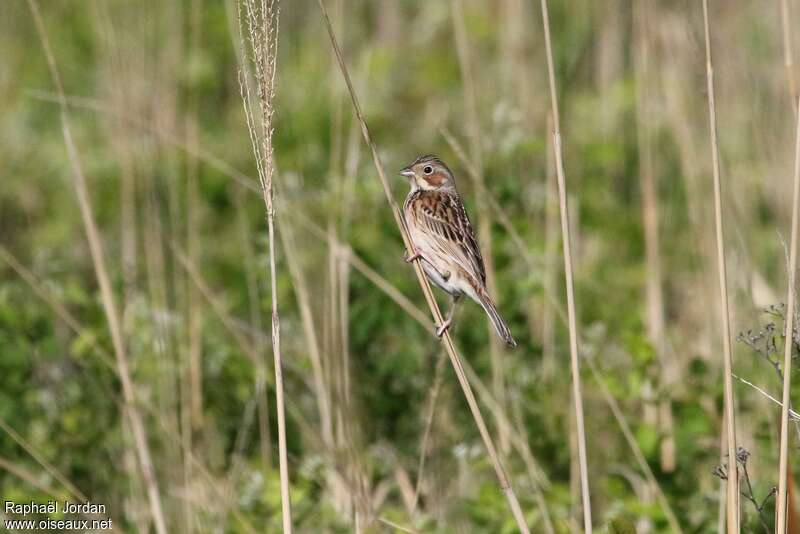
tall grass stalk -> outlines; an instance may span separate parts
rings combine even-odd
[[[187,374],[184,380],[188,382],[187,395],[190,425],[190,430],[187,437],[188,447],[192,447],[192,434],[202,432],[203,422],[202,331],[202,308],[200,304],[201,299],[195,290],[189,289],[186,294],[186,319],[188,334],[188,356],[185,370]],[[186,252],[193,263],[197,263],[200,243],[199,234],[200,225],[199,170],[199,159],[190,155],[186,162],[186,203],[185,207],[186,225]],[[201,49],[203,7],[202,0],[191,0],[190,5],[188,31],[189,52]],[[185,128],[186,144],[196,152],[199,144],[198,109],[197,96],[190,92],[187,96],[187,111],[185,119]]]
[[[122,386],[125,403],[124,413],[128,414],[136,446],[136,450],[155,528],[158,534],[166,534],[167,530],[161,504],[161,498],[144,425],[135,401],[135,389],[130,373],[121,324],[114,300],[110,277],[105,262],[99,231],[96,224],[81,161],[74,141],[62,82],[41,16],[37,0],[27,0],[59,99],[61,128],[72,169],[71,176],[78,200],[95,273],[101,292],[101,297],[113,344],[118,372]]]
[[[76,498],[81,502],[86,502],[87,498],[77,487],[72,481],[71,481],[46,459],[33,445],[29,443],[18,433],[2,418],[0,418],[0,428],[6,434],[37,462],[41,465],[50,476],[61,484],[68,492],[72,497]]]
[[[574,405],[581,490],[585,533],[590,534],[592,530],[591,510],[584,421],[578,346],[578,337],[574,295],[569,216],[561,140],[559,112],[556,89],[547,0],[541,0],[541,5],[547,64],[552,117],[553,121],[553,147],[555,156],[562,235],[562,247],[565,275],[572,375],[572,388]]]
[[[272,138],[274,131],[273,121],[275,109],[273,103],[275,88],[280,9],[279,0],[265,0],[259,3],[254,0],[242,0],[238,3],[240,28],[246,24],[246,36],[242,36],[241,48],[243,59],[239,77],[245,114],[265,205],[269,240],[269,262],[270,266],[272,343],[274,363],[277,420],[278,426],[279,466],[283,533],[291,534],[292,528],[288,465],[280,335],[280,319],[278,308],[273,179],[275,168]],[[249,67],[253,68],[252,76],[255,81],[260,123],[255,122],[256,113],[249,87]],[[245,43],[246,39],[249,44],[249,53]]]
[[[794,69],[791,16],[788,0],[780,0],[782,31],[783,43],[784,63],[787,77],[788,91],[790,97],[793,110],[797,113],[798,104],[797,83]]]
[[[489,433],[463,369],[461,358],[454,344],[449,331],[445,331],[442,340],[465,396],[492,463],[501,488],[508,501],[518,527],[525,534],[529,532],[522,510],[495,447],[493,439]],[[326,28],[343,77],[347,87],[365,142],[369,146],[375,166],[387,199],[409,256],[413,255],[413,247],[398,206],[395,201],[381,161],[362,113],[361,108],[325,7],[322,0],[318,0]],[[420,262],[416,260],[413,265],[420,285],[436,324],[443,324],[443,317],[422,268]]]
[[[632,452],[636,461],[650,486],[654,491],[672,532],[677,534],[681,534],[683,531],[672,508],[656,478],[627,421],[621,408],[609,389],[590,357],[587,361],[589,369],[600,388],[601,393],[606,403],[610,408],[615,419],[622,432],[624,437]]]
[[[425,426],[420,445],[419,458],[417,472],[417,477],[410,509],[410,515],[414,518],[418,503],[424,478],[424,469],[428,451],[429,441],[435,417],[437,401],[442,384],[445,359],[443,355],[439,354],[437,358],[434,375],[433,383],[429,394],[425,419]]]
[[[249,317],[250,323],[257,332],[262,331],[262,320],[260,291],[258,273],[258,267],[252,241],[252,231],[244,207],[244,190],[236,186],[234,196],[237,215],[237,226],[240,236],[244,258],[244,265],[249,307]],[[265,469],[271,469],[272,465],[271,452],[271,437],[268,398],[266,388],[266,379],[268,371],[264,346],[257,339],[253,339],[253,343],[256,347],[257,355],[255,386],[257,394],[260,443],[260,450],[263,464]]]
[[[534,456],[524,435],[514,429],[509,418],[494,397],[489,387],[485,385],[477,373],[473,370],[468,361],[464,360],[462,366],[469,383],[474,387],[479,399],[491,412],[498,426],[503,425],[509,429],[510,443],[522,459],[528,473],[536,502],[542,514],[546,533],[554,532],[543,491],[550,483],[539,462]],[[407,314],[424,328],[429,328],[429,317],[387,280],[368,265],[346,245],[337,244],[340,255],[354,268],[385,294]],[[320,241],[326,241],[327,235],[325,230],[299,213],[294,212],[295,220],[304,226]],[[472,175],[474,169],[461,150],[460,156]],[[426,437],[429,423],[427,423],[423,435],[421,450],[426,451]],[[450,137],[446,137],[457,152],[462,148]],[[412,500],[418,498],[418,495],[412,495]],[[436,376],[434,382],[434,392],[436,389]],[[439,368],[440,360],[437,364],[436,374]],[[424,465],[421,461],[419,472]],[[412,506],[411,514],[416,509]]]
[[[719,292],[722,326],[724,369],[724,404],[727,435],[727,459],[728,469],[726,485],[726,513],[728,534],[738,534],[740,530],[738,469],[736,452],[735,411],[732,378],[732,353],[730,331],[724,239],[721,200],[721,187],[713,70],[710,37],[708,9],[708,0],[703,0],[703,16],[705,40],[707,88],[712,165],[714,188],[714,205]]]
[[[552,144],[552,137],[548,136],[547,140],[546,169],[545,178],[546,182],[545,191],[545,238],[543,279],[543,291],[546,299],[554,299],[556,294],[558,281],[558,209],[557,182],[555,174],[554,150]],[[542,314],[541,334],[543,351],[541,369],[543,376],[551,378],[555,374],[557,367],[555,348],[556,340],[556,333],[553,307],[545,302],[543,307]],[[548,133],[552,131],[552,115],[548,113],[546,126]]]
[[[0,470],[5,471],[11,475],[16,477],[44,494],[57,500],[63,501],[68,499],[68,494],[62,491],[57,490],[46,483],[47,477],[38,475],[23,467],[12,462],[4,457],[0,457]]]
[[[231,339],[251,361],[257,367],[258,351],[251,344],[249,338],[243,334],[250,325],[243,325],[241,321],[228,313],[220,298],[214,294],[208,284],[201,275],[196,265],[191,263],[184,252],[178,248],[177,243],[171,242],[169,244],[177,260],[188,275],[191,282],[195,284]],[[286,409],[292,416],[305,437],[318,449],[323,448],[321,436],[315,432],[299,410],[298,404],[286,403]],[[290,361],[284,362],[286,369],[293,372],[297,379],[301,381],[313,392],[314,387],[306,372],[302,371]],[[266,341],[271,335],[252,329],[250,331],[256,340],[261,343]],[[268,382],[269,386],[275,387],[274,382]],[[265,376],[265,380],[269,380],[270,376]]]
[[[784,339],[783,389],[782,394],[779,473],[776,534],[785,534],[787,530],[787,489],[789,473],[788,458],[788,444],[789,432],[788,425],[790,406],[792,352],[794,343],[797,255],[798,225],[800,206],[800,113],[796,113],[796,131],[794,160],[792,216],[788,276],[787,300]]]
[[[463,0],[451,0],[451,8],[456,48],[464,96],[466,123],[469,141],[470,157],[476,170],[475,177],[477,208],[477,224],[478,240],[481,244],[485,267],[487,289],[491,295],[498,296],[492,248],[491,229],[491,213],[486,198],[486,188],[483,170],[482,143],[481,128],[477,107],[477,91],[464,17]],[[500,404],[506,406],[506,386],[503,351],[499,338],[494,334],[493,326],[487,322],[492,380],[494,395]],[[509,449],[508,430],[501,424],[498,428],[500,450],[505,454]]]
[[[634,4],[634,29],[635,59],[634,63],[637,145],[638,151],[642,217],[645,242],[646,286],[646,320],[648,336],[658,358],[660,369],[660,380],[657,386],[664,394],[662,399],[657,401],[657,426],[662,437],[660,447],[662,471],[671,472],[675,469],[675,444],[672,432],[672,412],[669,394],[670,386],[674,381],[672,370],[666,356],[667,351],[660,247],[658,187],[654,165],[653,144],[653,94],[650,88],[650,15],[649,2],[642,1]]]
[[[279,232],[296,296],[297,304],[300,314],[304,335],[311,364],[314,387],[314,392],[320,419],[323,440],[327,449],[332,450],[334,445],[332,416],[329,387],[329,381],[326,377],[323,364],[322,353],[312,312],[312,298],[301,270],[300,262],[297,256],[298,249],[290,225],[284,223]]]
[[[618,404],[608,390],[604,381],[591,360],[587,360],[591,372],[601,388],[603,399],[609,407],[647,480],[651,485],[674,532],[682,532],[676,516],[656,478],[646,461],[644,454],[631,432],[628,424]],[[504,414],[469,366],[464,364],[470,380],[475,386],[482,400],[490,409],[495,416],[502,418]],[[518,451],[532,474],[531,479],[547,482],[543,474],[537,475],[540,471],[531,455],[529,460],[530,449],[522,438],[512,433],[512,443],[516,444],[519,439]],[[464,153],[462,148],[446,129],[442,129],[443,136],[473,177],[476,170]],[[547,308],[566,325],[568,325],[567,315],[553,295],[546,293]],[[521,241],[514,240],[520,255],[526,262],[531,270],[539,268],[526,251]],[[495,205],[491,196],[489,201],[498,213],[498,219],[510,233],[513,229],[507,228],[503,221],[507,220],[500,207]],[[546,528],[549,521],[545,507],[543,513]],[[539,500],[539,491],[534,483],[534,496]],[[773,402],[781,403],[773,398]]]

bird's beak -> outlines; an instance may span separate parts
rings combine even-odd
[[[399,172],[398,174],[405,177],[410,178],[414,176],[414,171],[409,168],[405,168],[400,171]]]

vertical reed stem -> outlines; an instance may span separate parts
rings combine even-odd
[[[460,356],[454,344],[449,331],[445,331],[442,340],[486,448],[491,460],[502,491],[508,501],[518,527],[523,534],[530,533],[521,508],[496,450],[493,439],[489,433],[463,368]],[[343,77],[349,93],[357,119],[361,127],[363,137],[371,152],[374,164],[406,249],[410,257],[414,253],[410,238],[399,208],[394,198],[375,144],[372,139],[363,114],[326,9],[322,0],[318,0],[325,25]],[[442,324],[443,318],[428,281],[423,271],[419,259],[412,262],[420,285],[436,324]]]
[[[273,145],[275,80],[277,69],[277,53],[280,13],[279,0],[239,0],[239,24],[246,24],[247,36],[251,53],[248,58],[244,35],[241,44],[243,59],[239,79],[246,120],[260,181],[262,197],[265,205],[268,230],[271,298],[271,334],[274,364],[279,454],[279,467],[283,534],[291,534],[292,526],[286,433],[284,392],[278,302],[275,236],[275,214],[273,181],[275,170]],[[251,64],[254,76],[261,122],[256,124],[248,79],[248,68]],[[242,16],[241,5],[245,7],[244,21]]]
[[[782,30],[784,53],[784,62],[787,78],[788,90],[792,105],[793,110],[797,112],[798,101],[796,77],[794,70],[791,24],[791,15],[787,0],[781,0],[781,14]]]
[[[478,116],[475,78],[472,69],[471,57],[465,24],[462,0],[451,0],[451,8],[454,27],[454,34],[463,89],[471,160],[476,170],[475,179],[477,198],[477,223],[478,241],[482,244],[485,267],[487,289],[491,295],[498,296],[492,248],[491,231],[492,221],[487,199],[482,153],[481,128]],[[507,408],[505,374],[505,359],[499,338],[495,335],[493,326],[487,322],[491,371],[494,396],[503,407]],[[502,425],[498,425],[500,451],[506,454],[509,449],[508,429]]]
[[[58,96],[62,132],[72,168],[72,181],[76,192],[96,276],[100,289],[102,302],[109,328],[116,358],[116,364],[122,386],[126,409],[134,438],[143,481],[147,491],[151,514],[157,534],[166,534],[167,530],[161,504],[161,499],[146,433],[142,419],[135,402],[135,392],[123,339],[121,322],[114,301],[110,278],[105,261],[99,232],[92,209],[88,190],[79,155],[72,134],[66,99],[60,75],[51,49],[38,4],[37,0],[27,0]]]
[[[785,534],[787,527],[787,486],[789,473],[788,464],[788,424],[790,405],[791,375],[792,352],[794,336],[796,289],[798,222],[800,206],[800,114],[797,114],[793,182],[793,197],[790,248],[790,256],[788,268],[788,281],[786,319],[784,337],[784,357],[781,423],[779,473],[776,534]]]
[[[714,203],[718,272],[722,326],[724,367],[724,397],[727,440],[728,472],[726,486],[726,513],[728,534],[738,534],[740,529],[739,518],[739,492],[736,438],[735,433],[735,412],[732,379],[732,354],[729,319],[726,266],[722,218],[720,170],[714,86],[713,67],[711,51],[708,10],[708,0],[703,0],[703,10],[705,41],[709,123],[714,189]]]
[[[556,167],[562,235],[562,244],[567,298],[568,324],[569,330],[573,400],[577,433],[577,441],[584,523],[584,532],[588,534],[592,532],[591,509],[588,474],[585,433],[578,346],[578,338],[575,307],[568,206],[561,140],[559,112],[557,99],[547,0],[541,0],[541,5],[547,62],[551,108],[553,123],[553,146],[556,162]]]

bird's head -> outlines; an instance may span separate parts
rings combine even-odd
[[[455,184],[453,175],[444,162],[434,155],[422,155],[398,173],[401,175],[408,178],[411,184],[412,189],[432,190],[455,189]]]

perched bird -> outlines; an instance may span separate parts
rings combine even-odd
[[[456,187],[453,175],[444,162],[434,155],[422,155],[398,173],[409,179],[411,189],[405,201],[403,211],[405,221],[414,249],[413,254],[405,260],[409,262],[419,259],[426,274],[433,283],[452,296],[453,302],[445,322],[437,327],[436,333],[440,338],[451,325],[458,298],[465,294],[482,306],[489,317],[500,338],[513,348],[516,344],[507,325],[499,314],[487,291],[485,267],[476,237]]]

